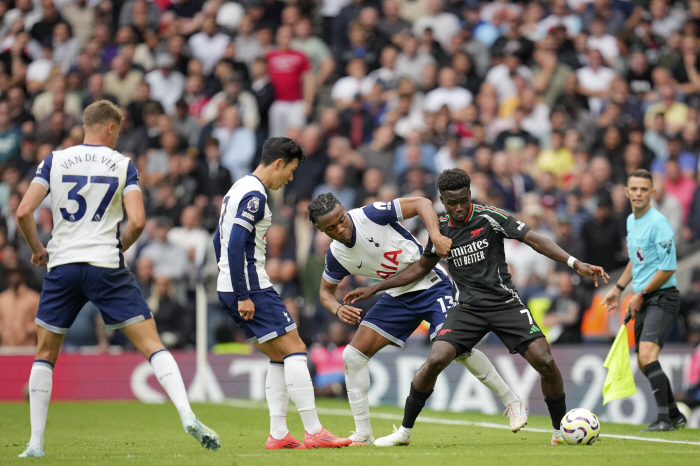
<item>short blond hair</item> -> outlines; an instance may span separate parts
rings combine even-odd
[[[123,118],[120,108],[108,100],[99,100],[89,105],[84,112],[84,122],[85,126],[92,126],[98,124],[106,125],[110,123],[121,125]]]

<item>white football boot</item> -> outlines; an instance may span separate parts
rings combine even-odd
[[[379,438],[374,441],[374,445],[378,447],[408,446],[410,442],[411,433],[412,429],[407,429],[401,426],[398,430],[394,424],[394,432],[387,436]]]
[[[17,457],[44,457],[45,453],[42,445],[37,444],[31,445],[28,443],[25,451]]]
[[[504,417],[506,416],[509,418],[511,431],[515,433],[522,429],[527,423],[528,418],[527,413],[527,408],[526,403],[521,399],[517,399],[519,400],[508,405],[504,413]]]
[[[357,432],[351,431],[351,435],[348,437],[352,440],[352,444],[349,446],[367,446],[374,445],[375,439],[373,435],[365,435]]]
[[[561,430],[557,429],[553,429],[553,433],[551,441],[551,445],[562,445],[566,444],[562,433]]]
[[[195,437],[202,446],[212,451],[218,450],[221,446],[221,442],[217,433],[202,423],[194,416],[186,419],[182,424],[185,432]]]

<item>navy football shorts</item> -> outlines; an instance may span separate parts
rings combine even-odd
[[[255,307],[253,319],[247,321],[242,318],[238,311],[238,302],[234,292],[218,292],[219,300],[222,307],[244,333],[251,343],[262,343],[287,333],[296,328],[296,324],[276,291],[271,287],[266,289],[249,291],[249,295]]]

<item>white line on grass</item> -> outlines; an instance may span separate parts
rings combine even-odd
[[[510,430],[509,426],[501,424],[452,419],[447,419],[432,417],[419,417],[415,422],[448,425],[474,426],[489,428]],[[661,438],[632,436],[627,435],[605,434],[601,434],[601,437],[628,440],[675,444],[696,445],[700,446],[700,442],[687,441],[681,440],[673,440]],[[266,402],[254,402],[249,400],[229,399],[224,403],[238,408],[253,409],[267,409]],[[339,416],[352,416],[351,411],[345,409],[327,408],[319,407],[317,410],[319,414]],[[371,417],[379,419],[401,421],[403,416],[389,413],[373,412]],[[549,429],[534,428],[526,427],[523,432],[547,433],[551,435],[552,431]]]

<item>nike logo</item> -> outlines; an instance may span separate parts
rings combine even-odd
[[[660,390],[658,389],[654,390],[651,392],[654,394]]]
[[[362,263],[361,261],[360,265],[357,266],[358,269],[362,267]]]
[[[490,373],[490,369],[484,377],[477,377],[478,379],[479,380],[483,382],[488,376]]]

